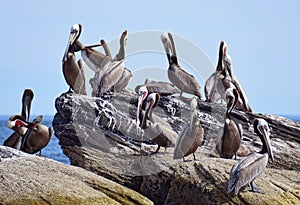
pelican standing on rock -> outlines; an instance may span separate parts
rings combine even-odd
[[[220,136],[216,144],[216,149],[222,158],[224,158],[231,159],[234,155],[236,158],[236,153],[240,147],[241,141],[242,130],[240,130],[238,126],[231,118],[231,113],[235,106],[236,106],[237,100],[239,95],[236,89],[232,88],[228,88],[225,92],[225,94],[227,101],[227,108],[225,122],[222,136]]]
[[[76,61],[76,58],[73,47],[74,42],[78,40],[81,30],[81,25],[79,24],[74,24],[76,25],[72,26],[67,46],[62,62],[63,72],[66,82],[75,93],[86,95],[85,71],[81,70],[81,69]]]
[[[97,96],[101,96],[104,92],[108,91],[114,87],[120,80],[124,72],[125,68],[125,49],[127,38],[128,33],[126,29],[122,34],[120,40],[120,48],[118,53],[114,59],[106,64],[100,69],[107,69],[102,77],[100,83],[98,80],[100,80],[101,79],[97,79],[97,81],[98,85],[96,93]]]
[[[184,157],[189,156],[187,155],[193,154],[194,160],[196,160],[195,153],[198,147],[202,144],[204,133],[204,131],[199,121],[197,112],[196,108],[197,106],[197,100],[194,96],[190,104],[191,110],[191,119],[190,124],[189,124],[184,128],[179,137],[177,140],[174,151],[174,155],[173,158],[175,159],[179,159],[183,158],[183,161],[185,161]]]
[[[261,151],[257,153],[255,152],[249,155],[241,160],[231,169],[227,192],[228,193],[234,192],[234,195],[237,195],[242,187],[249,185],[251,191],[255,192],[264,193],[259,188],[254,186],[253,182],[262,172],[265,168],[270,158],[272,163],[274,163],[274,159],[270,143],[270,139],[269,137],[270,133],[268,123],[263,119],[259,118],[255,118],[253,122],[254,131],[260,138],[262,142],[263,146]]]
[[[152,112],[153,107],[156,107],[160,98],[159,94],[155,93],[151,93],[146,100],[146,105],[145,112],[141,114],[142,120],[141,127],[146,135],[148,137],[158,145],[157,151],[156,149],[155,153],[157,153],[158,152],[161,146],[166,148],[172,146],[174,146],[178,137],[177,133],[173,131],[170,125],[164,120],[159,117],[154,115]]]
[[[80,36],[82,29],[82,25],[80,24],[74,24],[71,30],[72,33],[72,29],[76,30],[77,34],[76,33],[77,36],[75,40],[73,42],[70,47],[70,52],[77,52],[81,51],[81,56],[83,60],[88,66],[89,68],[95,72],[101,67],[106,57],[106,55],[105,55],[99,51],[98,51],[92,48],[95,47],[103,45],[101,44],[97,44],[89,46],[85,46],[78,40]]]
[[[18,115],[13,115],[15,116],[10,117],[8,121],[7,126],[11,129],[17,132],[21,135],[24,135],[24,141],[21,150],[26,152],[30,154],[33,154],[39,151],[41,156],[41,151],[49,142],[51,138],[53,132],[52,127],[49,127],[49,128],[39,122],[43,119],[40,117],[33,122],[27,122],[22,116]]]
[[[22,98],[22,103],[21,116],[29,122],[31,109],[31,104],[34,97],[34,94],[32,90],[30,89],[25,89]],[[19,132],[16,131],[14,132],[5,140],[3,145],[17,149],[21,150],[23,136],[24,132],[20,130]]]
[[[196,80],[193,75],[191,75],[184,70],[178,63],[174,41],[172,36],[171,33],[166,32],[161,35],[161,39],[164,46],[169,64],[168,72],[168,76],[169,80],[181,91],[180,97],[181,96],[183,92],[194,95],[198,96],[199,99],[201,99],[201,92],[199,83]]]

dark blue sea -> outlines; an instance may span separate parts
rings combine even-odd
[[[64,155],[59,144],[59,141],[54,134],[52,137],[47,147],[42,150],[42,154],[44,157],[51,158],[51,159],[59,161],[66,164],[70,164],[70,162],[68,158]],[[0,116],[0,144],[2,145],[5,140],[6,139],[14,132],[8,128],[6,126],[9,116]],[[53,116],[44,116],[42,123],[49,127],[50,126],[52,125]],[[300,122],[300,115],[280,115],[289,119]],[[32,119],[36,118],[33,115],[31,119]]]
[[[59,144],[59,141],[57,137],[53,134],[49,143],[42,151],[42,155],[45,157],[50,158],[54,160],[56,160],[66,164],[70,164],[68,157],[64,155]],[[2,146],[4,142],[13,132],[11,129],[7,128],[7,121],[10,116],[0,116],[0,143]],[[53,125],[52,124],[53,116],[44,116],[43,119],[42,124],[43,124],[49,127]],[[33,119],[37,116],[32,116],[31,119]]]

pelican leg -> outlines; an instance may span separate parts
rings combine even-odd
[[[40,150],[39,155],[40,156],[42,156],[42,150]]]
[[[182,90],[180,93],[180,98],[182,96],[183,92]]]
[[[186,162],[187,161],[183,156],[183,162]]]
[[[159,144],[155,152],[153,153],[158,153],[159,149],[160,149],[160,145]]]
[[[263,191],[259,188],[255,186],[254,187],[253,181],[249,183],[249,191],[258,193],[263,194],[265,194],[264,191]]]
[[[194,152],[193,154],[194,160],[196,161],[197,160]]]

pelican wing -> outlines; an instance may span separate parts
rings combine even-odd
[[[229,193],[233,191],[236,196],[240,189],[241,188],[253,181],[254,179],[260,175],[266,166],[268,161],[268,155],[266,154],[253,153],[241,160],[231,169],[227,192]]]

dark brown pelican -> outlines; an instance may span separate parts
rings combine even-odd
[[[249,102],[244,90],[242,86],[236,77],[232,74],[231,63],[231,57],[225,49],[225,56],[223,61],[224,63],[224,68],[223,75],[225,75],[225,79],[222,81],[226,84],[224,84],[225,87],[229,86],[232,87],[234,86],[237,90],[239,93],[239,101],[236,107],[238,109],[243,111],[252,112],[252,110],[249,104]],[[229,80],[228,85],[223,81]],[[228,75],[227,77],[227,73],[228,71]]]
[[[148,81],[150,80],[146,79],[145,83],[142,85],[140,85],[136,86],[135,90],[138,94],[140,88],[144,86],[145,86],[149,93],[158,93],[162,96],[166,95],[179,94],[180,92],[180,91],[177,87],[172,84],[168,82],[159,82],[152,80],[149,83]]]
[[[168,61],[169,61],[168,76],[169,80],[181,91],[180,97],[181,96],[183,92],[194,95],[198,96],[200,100],[201,98],[201,92],[199,83],[196,80],[193,75],[191,75],[184,70],[178,63],[175,46],[173,38],[171,34],[166,32],[161,35],[161,39],[165,49]]]
[[[75,24],[72,26],[71,33],[75,31],[72,30],[76,30],[76,35],[73,37],[77,39],[72,40],[72,42],[68,44],[68,47],[66,51],[65,56],[67,55],[67,52],[71,52],[72,53],[76,52],[81,51],[81,55],[83,59],[83,61],[87,64],[90,69],[96,72],[102,65],[104,60],[106,57],[104,54],[92,48],[100,45],[101,47],[101,44],[97,44],[90,46],[84,46],[78,39],[81,33],[82,29],[82,25],[80,24]]]
[[[227,100],[227,108],[225,122],[222,135],[218,140],[216,144],[216,149],[220,155],[220,156],[224,158],[230,159],[235,155],[236,158],[236,153],[240,146],[241,140],[241,135],[242,133],[235,122],[231,119],[231,113],[235,106],[236,106],[237,100],[239,95],[236,89],[230,88],[229,88],[225,91],[225,95]]]
[[[126,29],[122,34],[120,40],[120,48],[118,53],[115,58],[111,61],[109,61],[100,69],[105,69],[105,73],[102,77],[100,83],[98,80],[100,79],[97,79],[98,87],[96,93],[97,96],[101,96],[104,92],[111,90],[113,86],[117,84],[122,76],[125,68],[125,48],[128,34]]]
[[[184,162],[185,161],[184,157],[189,156],[187,155],[193,154],[194,160],[196,160],[195,153],[198,147],[202,144],[204,133],[204,131],[199,121],[197,112],[196,108],[197,106],[197,102],[196,97],[193,97],[190,107],[191,107],[191,119],[190,124],[189,124],[183,129],[178,138],[175,146],[173,159],[179,159],[183,158]]]
[[[155,93],[150,93],[146,100],[146,108],[144,114],[143,112],[143,117],[141,125],[141,127],[146,135],[148,137],[158,145],[157,151],[156,149],[155,153],[157,153],[162,145],[164,147],[166,148],[172,146],[174,146],[178,137],[177,133],[173,131],[171,127],[167,122],[160,118],[154,115],[153,115],[152,111],[153,107],[156,107],[160,98],[159,94]]]
[[[253,122],[253,126],[256,133],[260,138],[263,144],[262,150],[257,153],[255,152],[240,160],[236,165],[232,167],[230,174],[230,180],[229,178],[227,193],[234,192],[234,195],[237,195],[242,187],[249,185],[251,191],[256,192],[263,193],[259,188],[254,186],[253,182],[262,172],[265,168],[270,158],[273,164],[274,163],[274,159],[270,143],[269,135],[270,135],[268,124],[264,119],[259,118],[255,118]]]
[[[24,142],[21,150],[26,152],[30,154],[33,154],[39,151],[41,156],[41,151],[49,142],[53,131],[51,126],[49,128],[44,125],[40,123],[41,117],[40,117],[33,122],[27,122],[22,116],[18,115],[13,115],[15,116],[10,117],[8,121],[7,126],[11,129],[17,132],[21,135],[24,135]]]
[[[78,38],[80,34],[81,30],[81,25],[79,24],[75,24],[71,29],[70,35],[65,53],[63,59],[62,63],[63,71],[64,76],[67,83],[74,92],[77,93],[81,94],[86,95],[86,91],[85,76],[84,77],[85,71],[80,70],[81,69],[76,61],[76,57],[73,50],[73,45],[74,43]]]
[[[224,93],[224,87],[222,81],[219,76],[221,73],[223,69],[223,61],[227,46],[227,44],[223,41],[221,41],[219,48],[219,53],[218,62],[216,67],[216,71],[206,80],[205,87],[205,91],[206,101],[214,103],[221,99],[226,99]]]
[[[31,103],[34,97],[34,94],[32,90],[30,89],[25,89],[22,98],[22,105],[21,116],[28,121],[29,121],[30,117],[31,105]],[[7,146],[17,149],[21,149],[23,134],[24,134],[22,130],[21,130],[18,132],[16,131],[9,136],[4,142],[4,145]]]

